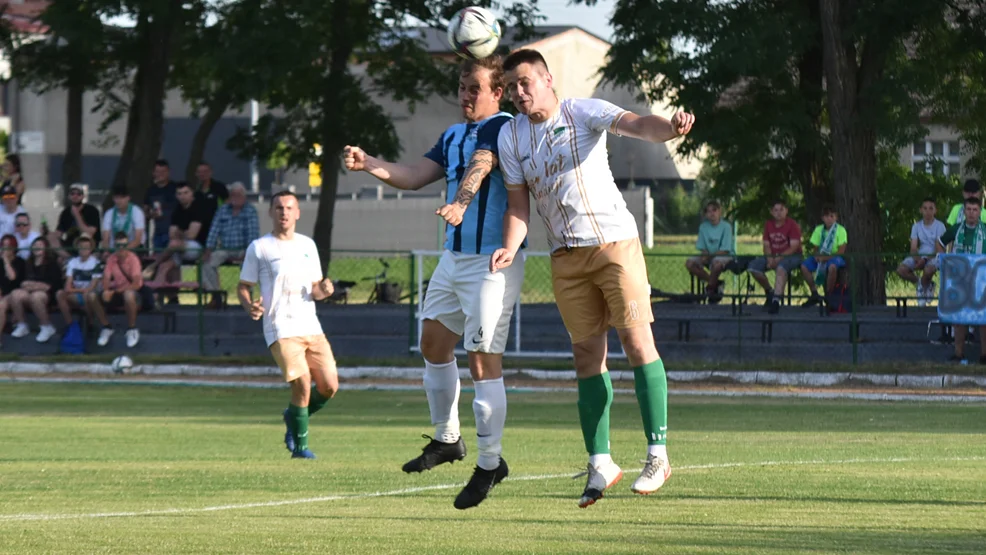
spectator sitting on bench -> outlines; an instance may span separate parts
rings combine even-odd
[[[13,309],[13,298],[12,294],[20,285],[24,277],[25,261],[17,256],[17,239],[11,234],[4,234],[0,240],[0,336],[6,324],[6,311]]]
[[[63,249],[63,245],[72,245],[81,233],[85,233],[93,236],[96,244],[101,244],[101,221],[99,209],[91,204],[85,202],[85,187],[78,182],[70,186],[68,194],[69,205],[64,208],[60,214],[56,228],[48,233],[47,241],[58,250],[59,261],[64,263],[71,257],[67,251]]]
[[[986,254],[986,225],[981,220],[982,205],[980,199],[973,197],[965,199],[964,210],[964,221],[949,228],[938,240],[937,253],[944,253],[949,245],[953,245],[953,254]],[[953,327],[955,339],[954,346],[954,354],[950,360],[955,361],[964,361],[964,346],[968,330],[966,323],[957,321]],[[986,337],[986,326],[980,325],[979,329],[981,345]],[[986,353],[981,352],[980,363],[986,365]]]
[[[257,210],[247,202],[245,186],[239,182],[235,182],[229,186],[228,202],[219,207],[214,218],[205,244],[206,248],[203,254],[202,279],[205,291],[216,292],[222,289],[218,273],[218,267],[227,261],[241,261],[249,244],[259,237],[259,222]],[[214,294],[210,306],[217,309],[220,301]]]
[[[762,240],[764,256],[755,259],[749,263],[747,270],[764,289],[767,297],[765,304],[770,314],[776,314],[779,310],[784,288],[790,273],[796,270],[802,262],[801,248],[801,228],[796,222],[788,217],[788,209],[784,201],[778,200],[772,204],[770,211],[773,219],[766,221]],[[772,290],[765,274],[766,270],[775,270],[775,284]]]
[[[963,202],[953,206],[946,220],[947,227],[950,227],[963,222],[965,217],[964,205],[965,201],[971,198],[979,199],[982,206],[983,192],[981,184],[976,179],[968,179],[964,182],[963,189]]]
[[[16,325],[11,335],[16,338],[26,337],[30,331],[24,316],[27,308],[31,308],[40,322],[40,331],[36,338],[37,343],[45,343],[56,334],[56,329],[51,323],[48,309],[57,292],[61,289],[64,281],[62,271],[55,252],[44,237],[37,237],[30,247],[30,256],[25,265],[24,278],[19,288],[10,295]]]
[[[18,202],[18,194],[15,188],[11,185],[3,185],[0,189],[0,236],[7,235],[13,235],[16,230],[16,223],[17,216],[27,212]]]
[[[847,248],[847,230],[837,222],[838,216],[836,209],[830,205],[825,205],[822,211],[823,224],[815,227],[810,238],[810,245],[815,247],[813,254],[802,263],[801,271],[811,291],[811,297],[801,305],[805,307],[814,306],[825,303],[825,297],[818,292],[818,285],[824,285],[823,293],[828,294],[835,286],[839,269],[845,267],[845,259],[841,256]]]
[[[136,325],[137,315],[141,308],[142,302],[141,290],[143,286],[142,268],[139,257],[128,249],[128,235],[119,231],[115,236],[115,252],[108,257],[102,279],[102,292],[90,291],[87,296],[90,312],[98,320],[102,327],[97,343],[101,347],[107,345],[114,332],[106,315],[105,307],[116,308],[123,307],[126,314],[128,328],[125,334],[127,348],[134,348],[139,341],[140,335]]]
[[[707,283],[706,292],[710,303],[718,303],[723,298],[719,288],[720,282],[718,278],[732,259],[733,251],[733,238],[731,225],[721,219],[722,211],[718,201],[710,200],[705,205],[705,219],[699,227],[696,248],[702,253],[698,256],[689,258],[685,265],[690,274],[702,281]]]
[[[898,275],[908,282],[915,284],[919,306],[925,306],[928,300],[934,298],[934,287],[933,278],[937,270],[937,260],[936,247],[939,239],[946,231],[945,224],[935,218],[936,212],[936,203],[934,198],[928,197],[923,200],[920,210],[923,220],[913,224],[910,236],[910,250],[911,256],[903,260],[897,270]],[[915,275],[915,270],[922,270],[923,274],[920,279]]]
[[[126,187],[113,188],[112,195],[114,206],[105,212],[102,223],[102,246],[109,253],[114,236],[121,231],[127,234],[129,242],[129,248],[134,249],[141,247],[144,240],[146,224],[145,215],[142,209],[131,202],[130,195]]]
[[[170,240],[165,250],[158,256],[156,261],[144,271],[150,273],[155,265],[156,267],[153,283],[147,284],[153,288],[179,283],[181,279],[181,262],[191,262],[197,260],[201,253],[203,244],[206,240],[200,203],[189,183],[180,183],[176,190],[177,203],[171,215]],[[169,303],[177,304],[177,292],[171,296]]]
[[[95,277],[99,263],[98,258],[92,255],[94,244],[92,237],[86,234],[81,234],[74,244],[79,255],[68,261],[65,271],[66,279],[63,288],[56,293],[57,303],[67,327],[73,322],[72,308],[84,309],[89,316],[86,295],[95,290],[98,282]]]
[[[15,221],[15,237],[18,243],[18,251],[17,255],[25,261],[29,259],[31,255],[31,247],[34,241],[40,237],[40,233],[31,229],[31,222],[29,214],[25,212],[17,215]]]

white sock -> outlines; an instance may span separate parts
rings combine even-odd
[[[605,465],[613,463],[613,461],[610,454],[597,454],[595,455],[590,455],[589,462],[593,467],[598,468]]]
[[[504,384],[502,378],[490,380],[475,381],[475,398],[473,402],[473,406],[476,422],[478,453],[477,465],[485,470],[494,470],[499,467],[502,449],[501,442],[503,434],[507,409],[507,403]]]
[[[667,449],[666,445],[648,445],[648,455],[654,455],[664,459],[664,460],[668,460]]]
[[[450,362],[443,364],[433,364],[426,360],[423,382],[430,408],[431,421],[435,428],[435,439],[444,443],[454,443],[458,441],[460,436],[460,426],[458,412],[458,405],[460,393],[460,384],[457,363],[454,359]]]

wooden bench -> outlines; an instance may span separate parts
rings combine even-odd
[[[775,324],[806,323],[817,324],[818,320],[812,320],[795,318],[775,319],[767,317],[754,317],[746,320],[760,323],[760,338],[762,344],[771,344],[773,339],[773,328]],[[700,316],[694,317],[677,317],[678,341],[690,342],[691,323],[696,322],[720,322],[724,320],[720,317]],[[860,323],[849,320],[844,322],[830,321],[833,325],[845,325],[849,326],[848,342],[859,338]]]

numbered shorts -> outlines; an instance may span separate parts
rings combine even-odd
[[[607,331],[610,326],[622,329],[651,324],[654,319],[650,302],[650,288],[639,238],[625,240],[592,247],[565,248],[554,251],[551,256],[552,278],[556,302],[573,344],[578,343]]]
[[[494,274],[489,271],[490,256],[457,253],[445,250],[428,284],[422,311],[423,318],[437,321],[454,333],[462,336],[465,349],[471,352],[503,354],[507,342],[510,320],[523,283],[525,258],[523,252],[519,252],[510,267],[500,270]]]
[[[275,361],[284,376],[286,382],[290,382],[314,372],[336,374],[336,363],[329,343],[324,334],[317,335],[301,336],[280,339],[270,345],[270,350]]]

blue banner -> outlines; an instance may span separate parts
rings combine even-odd
[[[942,322],[973,325],[986,325],[986,255],[960,254],[940,254],[940,278],[941,282],[938,307],[939,318]]]

